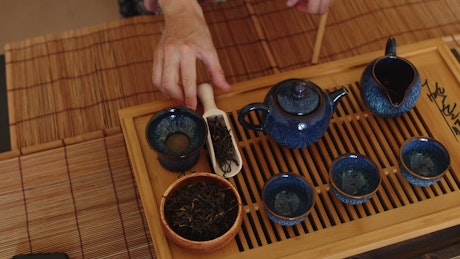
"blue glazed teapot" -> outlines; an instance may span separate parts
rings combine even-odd
[[[238,116],[239,123],[247,129],[265,132],[275,141],[281,145],[290,148],[300,148],[308,146],[314,143],[321,138],[329,126],[329,122],[337,104],[341,98],[347,94],[345,88],[338,89],[333,92],[328,94],[313,82],[301,79],[288,79],[278,83],[270,89],[265,98],[264,103],[252,103],[243,107]],[[247,121],[245,116],[252,111],[258,111],[261,113],[260,124],[254,124]]]
[[[401,115],[407,112],[414,107],[420,95],[421,89],[421,81],[419,73],[413,64],[407,60],[396,55],[396,40],[391,36],[387,41],[385,52],[385,56],[380,57],[371,62],[363,71],[360,83],[360,92],[364,103],[370,111],[376,115],[383,117],[393,117]]]

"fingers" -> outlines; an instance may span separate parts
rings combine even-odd
[[[211,49],[204,52],[197,53],[197,50],[190,46],[186,45],[179,46],[171,42],[166,42],[155,51],[152,75],[153,84],[158,87],[161,91],[179,102],[192,109],[196,109],[197,105],[196,60],[198,58],[204,62],[215,86],[223,90],[229,90],[230,86],[226,80],[223,70],[218,58],[216,51]]]
[[[181,56],[180,65],[181,69],[182,81],[184,97],[184,105],[192,109],[196,109],[197,105],[196,67],[196,56],[195,51],[190,48],[184,45],[181,49]]]
[[[184,102],[184,94],[181,86],[179,80],[180,59],[181,59],[179,51],[176,51],[177,47],[173,42],[166,42],[163,47],[159,47],[155,52],[153,70],[152,80],[155,85],[164,93],[176,100],[182,103]]]
[[[154,59],[152,71],[152,81],[155,86],[161,90],[163,69],[164,57],[164,52],[160,49],[156,49],[154,53]]]
[[[320,14],[321,3],[324,1],[310,0],[306,4],[306,12],[310,13],[311,14]]]
[[[312,14],[324,14],[329,8],[332,4],[334,0],[287,0],[286,5],[289,7],[293,7],[293,6],[300,11]]]
[[[296,5],[299,0],[287,0],[286,4],[288,7],[292,7]]]
[[[143,3],[144,3],[144,7],[149,11],[152,12],[156,11],[156,10],[158,6],[158,5],[157,1],[148,0],[144,0]]]
[[[201,58],[205,64],[207,68],[213,82],[216,87],[226,91],[230,89],[230,86],[226,80],[225,77],[223,70],[218,58],[217,52],[216,52],[214,48],[213,51],[209,51],[207,55]]]
[[[323,0],[320,5],[318,14],[323,14],[327,12],[327,11],[333,3],[334,0]]]
[[[192,109],[196,109],[197,105],[196,88],[196,60],[197,56],[196,51],[194,48],[187,45],[179,45],[172,41],[168,41],[159,45],[155,52],[152,73],[152,83],[156,86],[163,92],[180,103]]]

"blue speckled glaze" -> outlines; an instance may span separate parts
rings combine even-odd
[[[381,177],[377,167],[370,159],[363,155],[359,154],[345,154],[335,159],[331,166],[330,173],[330,182],[331,188],[335,196],[341,201],[345,203],[354,205],[363,203],[369,200],[379,187],[381,181]]]
[[[413,64],[406,59],[396,56],[396,48],[394,38],[388,39],[385,56],[378,58],[371,62],[364,70],[361,77],[360,86],[360,92],[364,103],[372,113],[381,117],[394,117],[399,116],[407,112],[413,108],[418,100],[421,92],[421,81],[419,73]]]
[[[146,137],[149,144],[157,153],[160,164],[170,171],[183,171],[192,167],[197,161],[199,157],[200,148],[204,145],[207,134],[207,128],[206,123],[202,117],[194,111],[185,107],[171,107],[158,112],[149,121],[146,128]],[[170,135],[176,133],[181,133],[187,136],[190,144],[186,149],[180,152],[175,152],[169,149],[166,145],[166,140]]]
[[[416,104],[420,95],[421,91],[421,83],[420,76],[417,74],[415,81],[411,88],[407,91],[405,100],[400,106],[396,106],[392,105],[387,96],[383,88],[380,83],[373,78],[371,70],[374,68],[372,64],[366,68],[363,73],[360,84],[360,90],[363,101],[366,106],[373,113],[381,117],[394,117],[399,116],[407,112],[413,108]]]
[[[429,186],[438,182],[441,178],[433,179],[429,180],[427,179],[423,179],[415,176],[411,174],[401,165],[400,166],[401,173],[406,180],[411,184],[423,187]]]
[[[300,79],[287,79],[279,83],[270,89],[265,98],[263,103],[252,103],[245,106],[240,112],[238,118],[241,125],[247,129],[263,131],[279,144],[289,148],[302,148],[317,142],[328,128],[331,117],[340,98],[347,94],[346,90],[343,88],[328,94],[312,82]],[[301,100],[297,100],[295,94],[289,98],[284,88],[289,87],[296,84],[304,84],[304,86],[308,86]],[[245,117],[249,112],[255,110],[262,112],[261,124],[257,125],[251,124],[245,121]],[[298,111],[297,115],[294,111]]]
[[[341,202],[353,205],[357,205],[366,202],[372,198],[372,196],[365,197],[361,198],[351,197],[345,195],[340,192],[335,188],[331,188],[336,198],[338,198]]]
[[[315,192],[304,178],[294,173],[280,173],[270,178],[264,185],[262,193],[262,199],[264,203],[264,209],[269,219],[278,224],[285,226],[291,226],[304,221],[309,214],[315,203]]]
[[[266,126],[264,130],[272,139],[281,145],[290,148],[300,148],[308,146],[318,141],[327,129],[329,125],[330,118],[333,112],[333,105],[329,103],[328,105],[323,105],[318,108],[315,113],[301,116],[295,116],[286,113],[279,109],[275,109],[271,106],[267,109],[271,111],[265,118],[265,124]],[[265,103],[273,103],[273,96],[270,95],[266,97]]]
[[[438,141],[431,138],[423,137],[417,137],[407,140],[402,146],[400,152],[400,167],[401,173],[405,179],[413,185],[422,186],[428,186],[438,182],[441,179],[448,169],[450,165],[450,156],[446,148]]]

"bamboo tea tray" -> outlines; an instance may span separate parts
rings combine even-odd
[[[436,39],[398,47],[398,55],[406,57],[418,68],[424,83],[421,96],[415,108],[403,116],[392,119],[384,119],[373,116],[364,106],[359,94],[358,82],[365,65],[385,52],[373,53],[335,62],[313,66],[235,84],[230,92],[217,92],[216,105],[228,112],[234,133],[237,137],[244,164],[241,172],[230,180],[237,188],[243,199],[245,215],[241,230],[235,239],[222,249],[209,254],[193,254],[168,242],[159,224],[159,205],[163,192],[180,174],[164,170],[145,140],[145,127],[151,116],[161,109],[175,105],[173,101],[156,102],[124,109],[119,112],[126,143],[154,245],[158,258],[250,258],[272,258],[316,258],[349,256],[452,226],[460,223],[460,67],[450,51],[441,40]],[[302,78],[311,80],[327,90],[345,86],[349,93],[339,104],[326,133],[317,143],[307,148],[290,150],[279,146],[262,133],[244,130],[237,121],[237,112],[245,105],[252,102],[262,102],[269,88],[278,82],[288,78]],[[318,194],[315,207],[309,217],[302,223],[292,227],[283,227],[272,223],[263,211],[260,192],[265,181],[273,174],[289,171],[303,175],[314,187]],[[334,158],[348,152],[358,152],[369,156],[378,166],[383,177],[382,183],[374,198],[364,204],[355,206],[343,204],[332,195],[328,181],[328,170]],[[415,187],[405,181],[398,169],[398,152],[402,142],[414,136],[430,136],[444,143],[450,152],[452,161],[449,171],[440,182],[430,187]],[[195,171],[210,171],[211,166],[204,147],[198,164],[186,174]]]

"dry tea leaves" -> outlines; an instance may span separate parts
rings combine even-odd
[[[230,129],[227,128],[223,119],[221,116],[215,116],[213,117],[208,117],[207,120],[216,159],[217,162],[224,173],[228,173],[231,172],[231,164],[232,162],[238,165],[238,161],[235,159],[235,151],[233,145],[232,139],[230,133]]]
[[[231,189],[227,187],[222,187],[214,183],[201,181],[187,184],[179,191],[166,197],[165,208],[165,215],[168,222],[174,232],[187,239],[197,241],[205,241],[214,239],[225,233],[233,224],[236,218],[238,211],[238,204]]]

